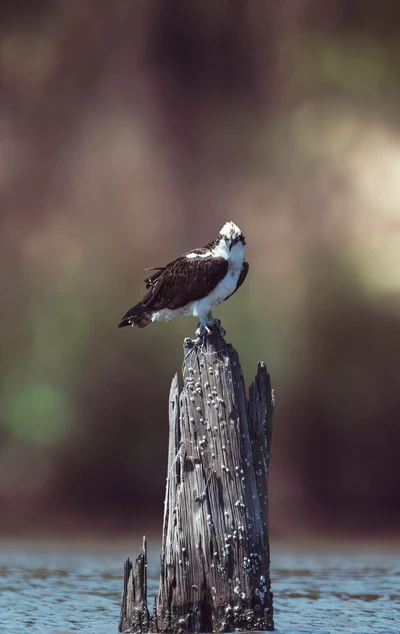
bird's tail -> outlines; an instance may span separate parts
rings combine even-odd
[[[152,321],[151,317],[152,313],[151,310],[149,313],[148,307],[144,306],[143,302],[139,302],[139,303],[129,310],[124,316],[118,326],[119,328],[127,326],[136,326],[141,329],[148,325]]]

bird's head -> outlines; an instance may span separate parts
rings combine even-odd
[[[231,221],[225,223],[221,230],[219,235],[220,239],[224,240],[228,247],[230,251],[237,245],[240,245],[243,249],[246,244],[244,235],[237,225]]]

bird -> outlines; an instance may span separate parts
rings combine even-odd
[[[144,280],[148,291],[144,298],[129,310],[122,319],[117,327],[135,326],[141,329],[155,321],[168,321],[179,315],[193,316],[199,318],[200,322],[196,332],[197,337],[203,337],[211,333],[213,328],[220,325],[220,321],[213,318],[212,313],[215,307],[233,295],[243,283],[249,270],[249,263],[243,258],[246,244],[245,237],[237,225],[230,220],[223,225],[217,238],[203,247],[189,251],[163,267],[151,267],[145,271],[156,271]]]

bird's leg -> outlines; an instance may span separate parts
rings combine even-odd
[[[206,326],[205,326],[208,332],[208,334],[210,334],[212,330],[216,325],[218,323],[220,323],[219,320],[214,319],[212,315],[211,311],[207,314],[206,321]]]
[[[196,331],[195,332],[197,339],[202,338],[206,335],[210,334],[211,330],[207,327],[207,318],[201,317],[200,322]]]
[[[196,338],[194,341],[196,346],[200,349],[204,347],[206,337],[212,332],[208,325],[207,318],[201,317],[200,322],[196,331],[195,330]]]
[[[206,319],[202,318],[196,331],[197,339],[195,340],[199,343],[201,342],[202,346],[204,345],[206,337],[211,334],[213,329],[217,328],[222,336],[225,336],[226,333],[221,324],[220,320],[213,318],[210,311],[205,318]]]
[[[211,311],[209,314],[208,312],[206,324],[209,328],[213,329],[214,328],[218,329],[218,330],[222,337],[223,337],[227,334],[226,333],[225,329],[221,326],[221,321],[218,319],[214,319],[212,316]]]

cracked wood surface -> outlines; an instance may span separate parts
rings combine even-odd
[[[200,349],[188,338],[184,343],[183,390],[179,393],[178,376],[174,377],[170,391],[168,472],[163,525],[160,589],[151,631],[172,632],[203,632],[273,630],[272,594],[270,588],[268,522],[268,477],[273,409],[274,405],[270,379],[264,364],[260,363],[247,400],[241,368],[236,350],[215,330]]]

